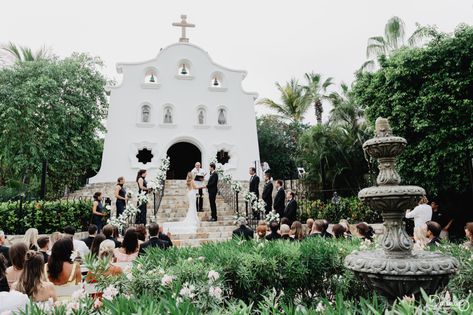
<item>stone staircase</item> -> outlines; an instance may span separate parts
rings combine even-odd
[[[235,217],[234,212],[225,202],[222,197],[218,195],[216,200],[218,213],[218,221],[212,222],[207,221],[210,217],[210,208],[208,200],[208,196],[204,189],[204,211],[198,213],[201,222],[196,234],[174,234],[170,237],[176,246],[198,246],[203,243],[223,241],[231,238],[232,232],[235,228],[234,221]],[[158,223],[179,221],[184,219],[186,215],[188,207],[185,180],[166,180],[164,194],[156,216]],[[115,183],[97,183],[87,185],[82,189],[73,193],[68,197],[72,198],[83,197],[87,198],[92,197],[96,191],[100,191],[107,197],[112,198],[112,207],[114,208],[115,199],[114,194]],[[124,188],[128,191],[137,192],[136,183],[127,183]],[[148,205],[148,220],[154,214],[152,196]],[[111,211],[114,213],[115,209]]]

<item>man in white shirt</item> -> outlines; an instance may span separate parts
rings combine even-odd
[[[430,221],[432,217],[432,209],[430,205],[428,205],[428,200],[426,196],[423,196],[420,200],[418,206],[416,206],[413,210],[409,210],[409,208],[406,212],[405,217],[409,219],[414,219],[414,227],[419,227],[423,226],[426,222]]]
[[[206,173],[201,167],[200,161],[195,163],[195,168],[191,171],[193,175],[195,180],[194,179],[195,185],[199,188],[198,190],[198,194],[196,200],[196,208],[198,212],[202,212],[203,210],[203,194],[204,180]]]
[[[73,242],[74,250],[78,252],[81,258],[84,258],[90,251],[85,242],[81,240],[74,239],[74,237],[76,230],[73,226],[68,226],[64,228],[64,234],[66,234],[66,236],[70,236],[73,240]]]

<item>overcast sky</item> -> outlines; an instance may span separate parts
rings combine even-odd
[[[208,51],[214,61],[227,67],[248,70],[248,75],[243,84],[246,90],[259,92],[260,97],[279,98],[274,82],[284,82],[293,77],[302,79],[304,73],[312,71],[334,77],[336,82],[344,81],[350,83],[353,79],[353,73],[365,60],[366,41],[368,37],[382,34],[387,20],[395,14],[405,20],[408,36],[415,28],[415,23],[437,25],[441,31],[452,32],[459,23],[473,24],[473,0],[399,0],[395,1],[373,0],[326,0],[294,0],[290,1],[228,0],[151,1],[83,0],[68,1],[60,0],[3,1],[0,5],[0,43],[12,42],[36,49],[44,45],[60,56],[66,56],[74,52],[87,52],[102,58],[106,66],[104,72],[108,78],[118,79],[115,68],[116,62],[131,62],[147,60],[155,56],[161,48],[178,41],[180,30],[170,25],[179,20],[180,14],[188,14],[188,22],[196,24],[196,28],[189,31],[190,41]],[[312,109],[307,115],[312,121]]]

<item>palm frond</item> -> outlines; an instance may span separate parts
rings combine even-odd
[[[376,64],[374,60],[368,60],[364,62],[360,68],[361,73],[362,72],[367,71],[372,71],[376,68],[375,67]]]
[[[386,54],[387,45],[384,38],[381,36],[377,36],[373,37],[370,37],[367,42],[367,46],[366,53],[367,58],[371,58],[373,56],[378,56],[382,54]]]
[[[20,51],[20,48],[15,44],[11,42],[9,42],[9,43],[3,46],[2,45],[2,50],[6,51],[8,53],[12,56],[17,60],[22,60],[22,55]]]
[[[398,49],[404,45],[405,31],[405,26],[404,21],[400,18],[396,16],[390,18],[386,24],[384,34],[385,32],[385,40],[388,45],[391,49],[391,51]]]
[[[440,34],[436,27],[428,26],[421,26],[420,24],[416,23],[416,29],[413,33],[408,39],[408,44],[411,46],[420,46],[435,38],[437,38]]]

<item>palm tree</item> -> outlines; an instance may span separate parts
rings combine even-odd
[[[305,76],[307,83],[304,87],[305,93],[309,103],[314,105],[316,119],[318,124],[322,124],[322,113],[323,111],[322,100],[331,98],[331,93],[327,94],[327,88],[333,84],[332,77],[322,80],[322,76],[319,74],[311,72],[312,73],[306,73]]]
[[[330,96],[330,100],[332,107],[330,114],[329,123],[334,125],[345,126],[352,129],[357,129],[360,125],[364,123],[364,112],[362,108],[354,101],[350,93],[350,89],[347,84],[342,82],[340,86],[341,93],[332,93]]]
[[[35,52],[33,52],[31,48],[17,45],[11,42],[7,44],[2,46],[1,49],[5,52],[7,56],[13,58],[14,62],[23,62],[30,61],[45,60],[51,57],[49,50],[44,46]]]
[[[405,26],[404,22],[401,18],[394,16],[387,21],[384,31],[384,36],[375,36],[368,39],[366,54],[369,59],[362,65],[361,70],[374,69],[376,65],[376,59],[382,56],[389,57],[394,52],[403,47],[406,47],[405,36]],[[438,35],[435,29],[431,27],[416,24],[417,28],[414,32],[408,39],[407,46],[415,46],[423,43],[427,40]]]
[[[296,79],[292,79],[284,85],[276,83],[277,88],[281,94],[281,103],[277,103],[268,98],[261,99],[256,103],[259,105],[264,105],[277,112],[277,117],[291,121],[295,123],[300,123],[304,120],[304,115],[307,111],[310,105],[304,92],[304,88],[300,85]]]

